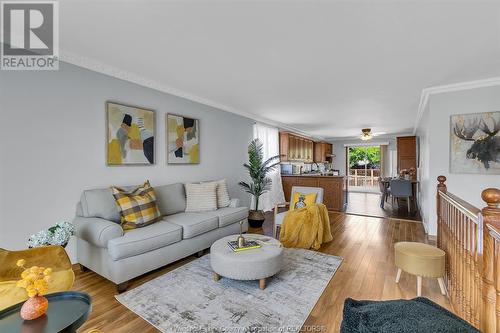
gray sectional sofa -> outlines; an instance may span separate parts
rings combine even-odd
[[[88,268],[115,283],[120,293],[127,288],[127,281],[131,279],[208,248],[217,240],[225,236],[239,233],[240,229],[239,221],[243,221],[243,229],[246,233],[248,226],[248,207],[239,207],[239,199],[232,199],[229,207],[220,208],[214,211],[195,213],[185,213],[186,199],[183,183],[155,187],[158,207],[164,219],[160,221],[144,227],[124,232],[120,224],[120,214],[110,189],[93,189],[84,191],[78,204],[74,223],[76,228],[77,250],[77,259],[84,269]]]

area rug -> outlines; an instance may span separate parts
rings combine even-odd
[[[349,298],[345,300],[343,314],[343,319],[340,331],[342,333],[358,333],[367,332],[374,333],[397,332],[402,333],[427,332],[480,333],[480,331],[476,329],[466,322],[454,314],[428,299],[422,297],[418,297],[410,300],[399,300],[379,301],[363,300],[359,301]]]
[[[299,332],[306,319],[324,290],[342,262],[342,258],[313,251],[298,249],[284,249],[284,269],[274,277],[267,279],[267,287],[263,290],[259,290],[258,281],[239,281],[223,278],[219,282],[214,281],[210,264],[209,254],[129,291],[116,296],[117,300],[162,332]]]

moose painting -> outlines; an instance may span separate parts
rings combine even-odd
[[[500,111],[494,112],[458,115],[451,116],[450,165],[450,172],[455,173],[471,173],[494,174],[500,174]]]

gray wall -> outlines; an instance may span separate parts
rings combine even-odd
[[[141,183],[149,178],[151,185],[227,178],[231,196],[242,198],[247,205],[248,197],[237,188],[237,182],[245,176],[242,164],[246,159],[247,146],[252,137],[252,120],[144,87],[61,62],[59,71],[0,72],[0,107],[2,126],[0,133],[0,247],[15,249],[24,248],[29,235],[63,220],[71,220],[74,214],[74,208],[82,190],[88,188]],[[107,99],[156,110],[156,166],[106,167],[105,162],[105,103]],[[200,165],[166,165],[165,154],[165,116],[167,112],[200,118]],[[73,256],[73,249],[70,243],[69,252]]]
[[[468,174],[450,174],[449,169],[450,125],[450,116],[454,114],[480,113],[500,110],[500,86],[492,87],[472,89],[468,90],[431,95],[428,106],[417,129],[417,135],[421,136],[421,141],[424,160],[421,169],[422,178],[420,204],[428,233],[435,236],[437,230],[436,219],[436,204],[435,200],[437,180],[436,179],[440,174],[447,177],[447,185],[449,191],[479,208],[483,208],[485,205],[480,196],[483,189],[490,187],[500,188],[500,175]]]
[[[431,210],[433,204],[435,208],[435,194],[436,184],[435,180],[430,179],[430,102],[426,106],[415,135],[419,138],[420,146],[420,164],[418,168],[417,176],[419,181],[417,196],[418,206],[420,210],[424,225],[427,232],[431,231],[429,227],[429,223],[432,214]]]

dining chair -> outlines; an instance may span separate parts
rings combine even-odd
[[[391,195],[392,197],[397,199],[398,203],[398,208],[399,206],[399,199],[401,198],[405,198],[407,199],[408,211],[410,214],[411,208],[410,200],[413,195],[412,188],[412,184],[410,180],[398,179],[392,179],[390,182],[390,187]]]
[[[390,187],[388,187],[386,186],[386,182],[384,182],[384,178],[380,177],[378,179],[379,187],[381,194],[381,199],[380,206],[383,210],[384,206],[384,203],[387,202],[388,198],[390,195]]]

